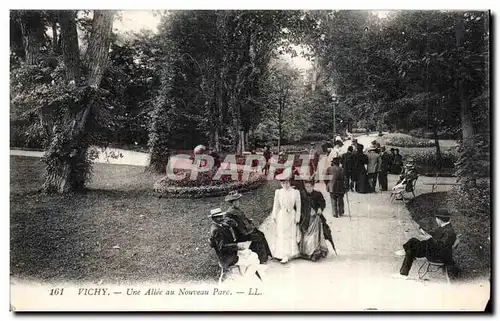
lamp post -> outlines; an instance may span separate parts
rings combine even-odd
[[[334,92],[332,95],[332,103],[333,111],[332,109],[333,121],[333,137],[335,137],[337,135],[336,130],[336,110],[337,100],[337,96]]]

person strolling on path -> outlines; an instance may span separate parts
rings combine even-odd
[[[401,154],[399,153],[399,149],[394,149],[395,153],[393,161],[392,174],[400,175],[402,173],[403,165],[403,158]]]
[[[272,156],[272,153],[269,146],[266,146],[264,151],[263,154],[263,155],[265,159],[266,163],[263,169],[265,175],[267,176],[269,171],[270,165],[270,160]]]
[[[246,217],[240,207],[241,205],[241,194],[235,191],[228,194],[225,198],[225,200],[230,206],[225,215],[237,222],[236,233],[238,243],[239,242],[243,242],[252,241],[249,249],[257,254],[261,264],[267,262],[269,257],[272,256],[268,243],[264,234],[256,228],[252,220]]]
[[[398,278],[406,278],[410,272],[414,259],[417,258],[425,257],[432,261],[443,262],[450,270],[453,274],[457,270],[453,261],[452,250],[453,245],[456,240],[457,236],[451,224],[451,216],[449,212],[442,209],[436,210],[435,219],[438,227],[427,233],[423,229],[419,229],[424,239],[420,240],[416,238],[412,238],[403,245],[403,250],[397,251],[396,254],[405,256],[404,260],[400,269],[400,274],[394,276]]]
[[[353,190],[354,188],[354,181],[356,181],[356,178],[357,174],[355,170],[354,161],[353,146],[351,145],[352,146],[348,146],[347,152],[342,155],[341,159],[341,163],[344,174],[344,182],[346,191]]]
[[[389,171],[391,174],[395,174],[393,173],[393,169],[395,154],[395,150],[396,149],[392,148],[390,150],[390,158],[389,167]]]
[[[358,143],[358,149],[354,156],[354,162],[355,170],[357,177],[355,187],[356,192],[361,193],[367,193],[369,190],[369,186],[366,169],[368,161],[367,155],[363,151],[364,146]]]
[[[300,253],[298,245],[301,239],[300,230],[298,225],[300,221],[301,211],[301,205],[300,192],[291,187],[291,174],[286,171],[275,177],[281,182],[281,188],[275,191],[274,202],[271,217],[274,227],[275,237],[273,238],[275,241],[271,248],[274,258],[281,260],[281,263],[286,264],[290,260],[298,257]]]
[[[320,155],[316,149],[314,141],[310,143],[309,158],[309,173],[312,178],[318,168],[318,166]]]
[[[388,152],[387,154],[386,147],[382,145],[381,150],[380,160],[379,166],[380,170],[379,171],[379,176],[380,190],[383,191],[387,191],[388,189],[388,173],[390,169],[390,159],[391,157]]]
[[[344,185],[344,176],[342,168],[340,166],[340,157],[335,157],[332,161],[332,165],[327,170],[327,175],[331,175],[330,179],[327,184],[327,190],[330,194],[332,199],[333,213],[336,218],[344,215],[344,200],[343,200],[345,192]]]
[[[369,184],[369,191],[374,193],[377,185],[377,179],[379,163],[379,155],[376,151],[376,147],[372,146],[368,151],[367,156],[368,161],[367,164],[367,173]]]
[[[323,230],[322,213],[326,205],[326,203],[322,193],[314,190],[314,180],[304,182],[304,189],[301,193],[301,208],[302,210],[299,224],[302,236],[299,246],[301,256],[306,259],[314,261],[327,256],[328,250]]]

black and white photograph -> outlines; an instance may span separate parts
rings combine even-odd
[[[490,10],[402,10],[293,9],[128,10],[118,9],[11,9],[9,13],[10,213],[9,217],[10,311],[333,311],[489,311],[492,286],[491,179],[492,140]]]

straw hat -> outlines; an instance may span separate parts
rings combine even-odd
[[[210,210],[210,215],[208,217],[212,218],[217,216],[221,216],[225,215],[225,212],[222,212],[221,208],[218,208]]]
[[[225,197],[225,201],[228,202],[234,201],[240,199],[242,196],[243,195],[239,193],[236,191],[232,191]]]

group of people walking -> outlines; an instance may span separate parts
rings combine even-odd
[[[373,141],[367,149],[354,138],[351,145],[347,148],[347,152],[340,155],[338,146],[343,144],[341,140],[337,140],[332,148],[327,145],[328,161],[333,163],[334,158],[339,158],[341,166],[343,170],[344,184],[345,191],[355,191],[359,193],[371,193],[376,191],[378,182],[381,191],[388,191],[388,181],[387,177],[389,173],[394,174],[400,174],[403,166],[403,159],[398,150],[391,148],[390,153],[386,151],[385,146],[380,146],[379,142]]]

